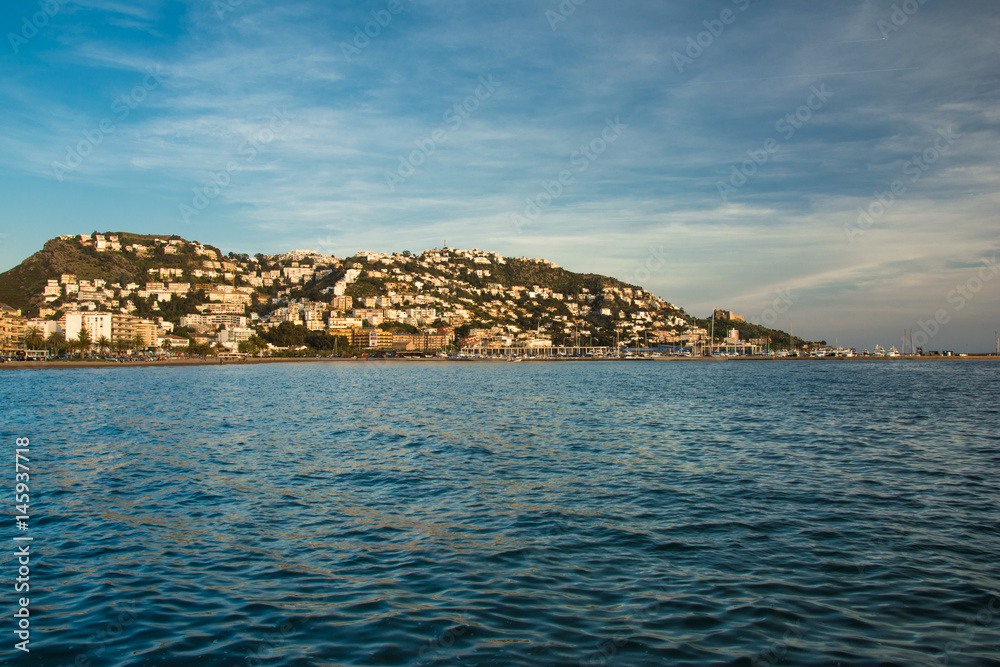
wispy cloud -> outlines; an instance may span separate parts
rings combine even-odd
[[[0,53],[0,176],[32,186],[3,193],[13,209],[39,217],[37,235],[20,231],[0,246],[7,267],[35,250],[47,235],[97,228],[168,230],[241,251],[302,247],[318,241],[330,252],[438,245],[440,241],[550,258],[574,269],[629,275],[654,243],[670,245],[674,259],[651,277],[648,287],[695,312],[725,306],[761,312],[756,303],[774,290],[796,285],[805,296],[794,304],[811,336],[828,328],[869,333],[875,327],[864,304],[895,302],[908,318],[949,286],[956,267],[995,246],[998,148],[997,17],[979,2],[927,3],[899,29],[884,36],[878,22],[892,13],[892,1],[876,0],[849,6],[751,3],[680,73],[673,56],[717,18],[722,7],[650,4],[582,5],[554,31],[544,14],[551,3],[517,0],[495,7],[475,3],[409,2],[350,60],[342,49],[385,3],[232,3],[221,13],[207,3],[127,3],[110,0],[71,1],[25,49]],[[924,151],[940,128],[952,126],[963,136],[853,245],[844,240],[844,225],[903,173],[907,160]],[[533,224],[517,234],[508,217],[571,163],[575,152],[615,115],[629,126],[620,141],[587,166]],[[439,143],[430,159],[393,192],[386,191],[385,175],[489,74],[502,84],[493,97]],[[177,210],[214,171],[224,168],[277,108],[286,109],[290,120],[202,214],[184,224]],[[114,132],[62,183],[52,176],[52,164],[106,116],[116,120]],[[770,137],[780,138],[780,148],[725,202],[716,185]],[[155,66],[170,74],[126,120],[115,119],[110,106]],[[799,108],[816,85],[826,85],[835,95],[787,140],[776,125]],[[69,196],[95,203],[68,217],[48,203]],[[142,220],[115,207],[138,193],[145,197]],[[0,11],[3,26],[19,26],[22,14],[11,4]],[[972,338],[986,324],[950,327]],[[983,296],[976,304],[996,305],[996,297]]]

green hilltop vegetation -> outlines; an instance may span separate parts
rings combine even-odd
[[[415,332],[428,327],[450,327],[458,339],[521,341],[547,339],[555,345],[582,343],[604,345],[687,344],[705,340],[712,327],[711,319],[698,319],[644,289],[607,276],[569,271],[543,259],[503,257],[486,251],[443,248],[414,253],[363,253],[348,257],[335,257],[304,251],[273,255],[225,254],[218,248],[172,235],[142,235],[123,232],[94,233],[88,236],[64,236],[48,240],[42,249],[0,276],[0,302],[21,310],[28,318],[43,314],[53,320],[67,310],[83,308],[128,313],[178,324],[182,316],[206,311],[206,305],[226,301],[234,291],[241,311],[259,332],[299,327],[296,340],[305,339],[307,319],[312,331],[353,322],[369,325],[368,319],[378,312],[381,328],[398,332]],[[738,329],[741,340],[769,340],[772,348],[787,348],[789,334],[747,322],[726,320],[714,322],[715,341],[721,341],[731,329]],[[56,287],[49,281],[62,281],[69,274],[77,283]],[[350,307],[335,296],[352,297]]]
[[[72,274],[82,280],[104,279],[110,283],[121,284],[146,282],[149,268],[166,267],[188,269],[200,264],[200,260],[187,245],[175,255],[166,255],[163,248],[154,244],[155,239],[171,240],[182,238],[178,236],[144,235],[118,232],[122,245],[139,244],[151,246],[150,256],[138,257],[133,254],[120,252],[97,252],[93,246],[82,246],[77,237],[49,239],[40,250],[12,269],[0,275],[0,303],[32,313],[42,305],[42,291],[48,279],[57,279],[64,274]]]

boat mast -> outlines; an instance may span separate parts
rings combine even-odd
[[[713,310],[711,322],[710,345],[710,356],[714,354],[713,349],[714,351],[714,331],[715,311],[713,306]]]

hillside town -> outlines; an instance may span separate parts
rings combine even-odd
[[[662,346],[693,348],[707,344],[712,333],[717,344],[757,352],[767,346],[767,339],[740,339],[741,315],[715,310],[710,327],[702,326],[678,308],[643,289],[608,278],[570,273],[544,259],[506,258],[494,252],[443,247],[418,254],[362,252],[345,258],[303,250],[276,255],[225,255],[213,247],[175,237],[154,237],[96,232],[90,235],[58,237],[62,254],[82,253],[83,258],[115,255],[135,269],[131,278],[63,273],[45,276],[35,309],[0,305],[0,339],[4,353],[33,350],[96,352],[122,354],[289,354],[313,349],[340,353],[432,353],[444,350],[488,351],[495,350],[600,347],[614,349]]]

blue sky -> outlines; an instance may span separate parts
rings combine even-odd
[[[904,329],[924,331],[927,349],[989,350],[1000,325],[1000,270],[988,265],[997,254],[1000,5],[985,1],[860,0],[828,3],[752,0],[697,2],[554,0],[325,2],[45,0],[7,2],[0,11],[0,270],[10,269],[57,234],[112,230],[177,234],[238,252],[275,252],[307,247],[336,255],[453,246],[548,258],[571,270],[599,272],[636,282],[701,317],[717,306],[810,338],[863,347],[899,345]]]

